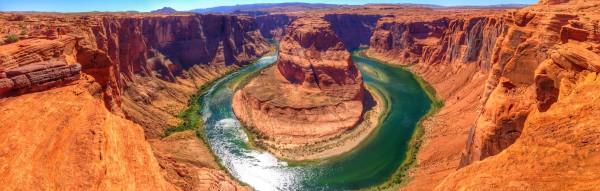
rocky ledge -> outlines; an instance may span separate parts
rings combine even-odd
[[[314,18],[302,18],[295,21],[288,29],[286,35],[281,42],[279,56],[275,66],[265,69],[242,89],[235,93],[232,105],[236,115],[246,126],[249,130],[255,132],[258,140],[270,141],[280,144],[297,144],[310,143],[329,139],[355,127],[360,122],[363,112],[363,103],[364,87],[362,77],[343,44],[333,31],[330,24],[322,19]]]
[[[0,97],[10,95],[16,93],[22,93],[47,89],[48,87],[62,84],[77,80],[80,78],[81,65],[79,64],[68,65],[64,62],[39,62],[10,69],[4,72],[0,71]]]

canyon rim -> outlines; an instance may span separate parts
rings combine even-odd
[[[439,6],[423,4],[386,4],[374,1],[359,5],[347,5],[294,3],[241,5],[181,12],[167,6],[154,12],[35,12],[41,10],[3,10],[26,2],[7,3],[0,11],[0,190],[249,190],[265,188],[242,180],[224,157],[207,137],[203,122],[209,118],[201,111],[204,95],[256,65],[262,57],[274,56],[278,58],[270,65],[257,70],[226,91],[231,97],[225,109],[233,110],[221,128],[234,128],[258,147],[247,148],[258,156],[275,156],[277,167],[265,166],[285,177],[319,176],[312,174],[293,174],[292,168],[315,168],[347,159],[370,148],[368,143],[381,137],[380,126],[398,111],[411,111],[411,107],[392,107],[389,96],[400,99],[412,92],[430,95],[433,110],[423,111],[399,122],[419,121],[399,133],[412,139],[389,147],[407,153],[395,160],[388,160],[394,168],[375,185],[361,184],[356,187],[349,180],[365,179],[373,171],[359,167],[378,160],[355,162],[356,172],[325,183],[319,189],[342,190],[346,188],[384,190],[600,190],[600,30],[600,0],[542,0],[528,5],[468,6]],[[422,82],[414,87],[401,84],[368,85],[368,80],[376,79],[384,82],[393,78]],[[359,57],[398,71],[410,71],[412,75],[394,76],[377,70]],[[391,86],[405,88],[406,92],[389,95],[380,93]],[[269,185],[282,190],[290,185]],[[323,174],[336,172],[322,168]],[[71,8],[85,5],[64,4]]]

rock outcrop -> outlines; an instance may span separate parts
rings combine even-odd
[[[538,5],[509,13],[506,31],[499,40],[500,45],[495,52],[496,62],[493,67],[493,74],[489,76],[486,95],[487,102],[479,119],[473,128],[473,133],[463,160],[463,165],[469,165],[448,177],[437,189],[466,189],[476,187],[481,188],[482,177],[487,173],[501,176],[497,179],[485,179],[486,185],[495,185],[493,189],[517,187],[523,189],[586,190],[598,189],[595,171],[598,167],[596,160],[598,154],[596,144],[588,144],[596,135],[598,120],[588,117],[596,115],[597,99],[593,94],[598,91],[596,78],[600,56],[600,36],[597,31],[598,15],[600,4],[596,1],[541,1]],[[502,173],[508,166],[523,170],[518,173]],[[565,10],[573,10],[578,13],[560,13]],[[466,174],[480,174],[483,176],[467,177]],[[524,179],[530,174],[535,174],[536,178]],[[492,104],[500,102],[506,104]]]
[[[509,12],[505,17],[507,21],[505,30],[498,40],[492,59],[492,70],[486,83],[486,90],[482,99],[484,103],[480,116],[472,129],[472,133],[463,163],[465,165],[497,154],[508,147],[517,140],[523,129],[530,113],[537,104],[540,109],[545,110],[557,100],[558,82],[553,82],[545,77],[537,77],[536,72],[541,66],[547,57],[556,57],[556,51],[549,51],[553,46],[571,41],[590,43],[580,45],[592,49],[597,49],[596,43],[598,43],[592,35],[593,31],[593,21],[589,19],[589,13],[571,14],[539,12],[528,10],[537,8],[532,7],[524,10]],[[568,70],[575,72],[584,66],[569,66]],[[585,63],[585,59],[577,59],[571,58],[572,62]],[[554,68],[546,73],[555,73],[563,69]],[[585,68],[594,68],[592,66],[585,65]]]
[[[509,189],[532,190],[593,190],[600,189],[598,159],[600,155],[598,127],[599,121],[596,116],[600,115],[598,92],[600,88],[600,79],[597,72],[591,67],[584,68],[580,65],[590,66],[598,62],[599,54],[582,47],[585,43],[571,42],[563,45],[557,45],[548,52],[550,58],[542,62],[535,75],[536,99],[532,102],[537,102],[528,116],[520,136],[515,143],[501,152],[480,162],[473,163],[452,174],[439,185],[435,190],[446,190],[481,189],[486,190]],[[556,94],[552,104],[548,104],[546,97],[552,97],[547,93]],[[556,82],[556,91],[545,91],[555,85],[551,81]]]
[[[370,42],[371,46],[370,51],[384,57],[397,59],[397,63],[408,65],[415,63],[426,63],[430,65],[460,63],[464,64],[475,62],[484,70],[489,70],[490,66],[490,57],[496,41],[502,30],[502,20],[496,17],[482,17],[452,18],[439,16],[441,18],[420,18],[390,17],[379,20],[377,28]]]
[[[433,86],[445,104],[438,113],[424,123],[425,131],[424,142],[417,156],[419,167],[412,171],[413,180],[405,189],[431,189],[449,174],[453,173],[438,189],[458,190],[463,189],[541,189],[549,181],[556,181],[548,186],[557,189],[586,189],[589,184],[569,179],[574,178],[558,168],[563,165],[590,164],[577,173],[586,173],[595,168],[592,161],[594,154],[582,156],[567,150],[559,151],[566,155],[545,152],[535,137],[556,138],[556,131],[562,131],[549,124],[539,125],[528,123],[541,115],[549,115],[545,112],[561,113],[558,108],[551,112],[553,105],[559,102],[563,90],[570,92],[580,78],[595,72],[600,37],[594,30],[594,24],[598,18],[597,11],[599,6],[593,2],[578,1],[565,4],[535,6],[516,11],[497,12],[493,14],[463,14],[459,16],[439,14],[437,18],[382,18],[372,38],[368,55],[394,64],[409,65],[409,69],[421,76]],[[551,161],[562,156],[571,156],[579,159],[559,164]],[[527,135],[528,127],[540,126],[534,136]],[[524,171],[513,173],[507,167],[520,166]],[[568,139],[586,141],[586,136],[572,136]],[[595,104],[585,101],[582,107],[589,108]],[[464,154],[459,154],[464,144],[468,146]],[[559,117],[554,124],[560,126],[563,121]],[[555,173],[545,174],[541,168]],[[456,167],[468,168],[455,172]],[[544,128],[555,129],[551,131],[543,132]],[[577,13],[563,13],[566,9]],[[548,161],[538,167],[539,161]],[[593,150],[593,146],[583,147]],[[578,117],[570,116],[573,121]],[[514,158],[522,159],[513,162]],[[534,179],[527,174],[535,175]],[[590,91],[595,88],[585,88]],[[486,181],[492,179],[492,183]]]
[[[148,143],[144,139],[144,133],[142,127],[109,112],[103,105],[102,100],[95,98],[86,89],[83,83],[44,91],[0,99],[0,138],[0,182],[2,189],[13,190],[35,190],[39,189],[58,190],[86,190],[90,189],[107,190],[125,190],[129,189],[152,190],[175,190],[176,188],[163,177],[159,164],[153,154]]]
[[[97,24],[90,28],[95,38],[79,43],[84,45],[79,48],[77,59],[83,66],[83,71],[93,76],[104,89],[105,102],[110,104],[109,108],[122,108],[126,116],[135,122],[145,127],[147,138],[159,138],[168,127],[175,126],[177,122],[173,117],[186,106],[187,100],[203,83],[230,71],[239,66],[246,64],[269,51],[269,44],[262,37],[256,27],[256,23],[250,18],[224,15],[186,15],[180,16],[127,18],[115,17],[102,18]],[[121,74],[106,77],[107,72]]]
[[[354,126],[362,116],[363,82],[347,51],[365,44],[371,44],[366,55],[391,63],[405,66],[431,84],[444,105],[437,113],[423,123],[425,134],[417,158],[417,167],[410,171],[411,181],[403,190],[500,190],[599,190],[598,131],[600,39],[598,29],[600,6],[598,1],[574,0],[541,0],[537,5],[519,10],[433,10],[425,8],[393,6],[356,6],[317,11],[267,12],[257,15],[258,24],[251,18],[242,16],[185,14],[153,15],[114,13],[66,14],[30,14],[0,13],[0,41],[8,34],[17,34],[24,28],[30,32],[15,43],[0,45],[0,139],[7,140],[0,143],[0,185],[7,189],[87,189],[120,190],[124,189],[245,190],[221,171],[203,143],[189,131],[162,138],[164,130],[180,123],[175,115],[183,109],[196,88],[231,71],[269,51],[268,44],[261,35],[281,41],[280,59],[275,67],[268,68],[235,94],[233,108],[237,116],[264,141],[302,144],[334,137]],[[300,18],[310,15],[316,18]]]
[[[241,90],[235,93],[233,103],[233,108],[236,115],[248,128],[258,130],[262,139],[273,140],[279,143],[308,143],[326,139],[337,135],[354,127],[359,121],[362,115],[364,87],[361,75],[343,44],[333,31],[329,23],[319,18],[303,18],[297,20],[288,28],[287,33],[281,42],[279,56],[275,67],[266,69]]]
[[[188,131],[174,133],[168,137],[161,139],[155,139],[149,140],[152,150],[163,170],[165,179],[172,183],[176,186],[184,190],[225,190],[229,191],[244,190],[251,190],[240,185],[225,172],[220,170],[219,164],[212,154],[209,149],[197,136],[195,131],[190,130]]]
[[[2,45],[0,49],[0,77],[1,95],[10,97],[0,99],[1,108],[8,108],[4,112],[16,119],[14,123],[4,123],[0,129],[23,132],[22,138],[27,138],[39,130],[21,125],[21,118],[11,114],[32,110],[28,115],[35,116],[51,125],[59,124],[60,128],[44,128],[44,133],[49,135],[64,134],[69,138],[44,139],[25,146],[13,147],[10,153],[25,153],[16,155],[2,155],[4,168],[16,173],[22,165],[18,161],[33,160],[34,170],[20,175],[3,173],[0,179],[7,188],[26,188],[37,185],[46,185],[50,188],[62,189],[66,188],[83,189],[105,184],[107,189],[149,189],[170,190],[178,188],[189,190],[199,189],[234,190],[246,189],[220,171],[216,165],[203,166],[201,162],[191,162],[187,159],[172,157],[181,151],[170,149],[181,143],[162,138],[166,129],[177,125],[181,121],[175,116],[185,108],[191,96],[204,84],[240,67],[270,51],[271,47],[261,35],[254,20],[248,17],[225,15],[172,14],[168,16],[152,14],[32,14],[30,18],[36,22],[22,23],[1,20],[4,26],[10,28],[27,28],[30,35],[14,43]],[[58,170],[51,170],[48,175],[43,175],[34,169],[46,169],[46,166],[54,166],[80,173],[90,173],[73,182],[72,174],[58,175]],[[53,161],[37,161],[33,158],[18,158],[38,154],[28,152],[55,144],[61,144],[42,155],[55,156]],[[79,147],[100,148],[100,153],[74,151],[64,156],[62,149],[71,149],[76,142]],[[64,123],[74,124],[76,119],[98,118],[103,115],[102,119],[81,123],[84,129],[65,128]],[[190,151],[196,156],[212,156],[207,149]],[[63,105],[76,104],[78,97],[85,106],[71,108]],[[44,111],[60,111],[60,114],[50,115],[36,113]],[[200,142],[190,142],[197,137],[193,136],[187,138],[189,144],[204,144]],[[33,122],[25,124],[29,127],[45,126]],[[31,101],[31,96],[44,96],[36,101]],[[38,108],[30,103],[52,106]],[[75,92],[69,98],[61,97],[70,92]],[[21,179],[22,176],[32,177],[39,176],[35,179]],[[67,83],[66,87],[54,88]],[[102,170],[104,165],[110,170]],[[38,91],[42,92],[19,95]],[[114,146],[107,147],[107,142]],[[2,135],[11,136],[8,132]],[[148,145],[147,140],[154,144]]]
[[[51,87],[77,80],[80,78],[81,65],[77,64],[69,65],[63,62],[39,62],[11,69],[0,74],[0,94],[7,95],[11,92],[16,91],[22,93],[45,90]]]
[[[501,10],[466,10],[459,13],[445,12],[426,12],[427,16],[407,16],[385,17],[379,20],[371,41],[371,45],[366,54],[371,57],[393,64],[403,65],[429,83],[435,90],[438,99],[444,100],[444,105],[434,116],[423,122],[424,133],[423,138],[424,142],[421,147],[417,156],[418,167],[411,171],[412,181],[403,189],[408,190],[431,190],[459,165],[460,154],[464,149],[467,139],[469,129],[477,117],[477,113],[486,78],[486,72],[490,67],[490,54],[493,50],[495,41],[503,29],[503,19],[501,19]]]

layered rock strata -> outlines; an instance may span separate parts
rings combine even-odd
[[[437,114],[424,123],[424,142],[417,157],[419,167],[411,171],[412,181],[404,190],[431,189],[448,175],[453,174],[436,189],[533,189],[549,188],[560,189],[588,189],[595,182],[580,176],[569,175],[561,167],[573,165],[583,165],[587,167],[577,169],[575,174],[586,173],[593,177],[595,147],[591,145],[581,146],[585,150],[591,149],[591,154],[582,155],[567,148],[578,141],[588,142],[589,136],[576,136],[565,132],[572,127],[566,120],[558,107],[553,109],[563,95],[589,95],[572,89],[584,81],[593,82],[595,72],[599,38],[593,27],[598,19],[597,11],[599,6],[597,2],[573,1],[567,4],[549,5],[547,0],[538,5],[517,11],[507,11],[502,14],[454,16],[435,18],[383,18],[379,22],[367,54],[388,62],[403,65],[409,65],[411,70],[420,75],[433,86],[445,104]],[[584,120],[581,127],[590,127],[597,122],[583,115],[570,114],[569,120]],[[580,105],[572,105],[564,110],[594,107],[593,95]],[[545,148],[551,142],[567,146],[549,150]],[[575,157],[575,160],[554,161],[553,157]],[[511,169],[515,166],[524,170],[514,174]],[[583,89],[595,92],[592,83]],[[461,169],[454,173],[454,169],[463,166],[468,170]],[[467,148],[464,154],[460,154],[465,144]],[[535,122],[539,117],[547,121]],[[553,120],[547,115],[557,115]],[[576,13],[564,13],[565,9]],[[558,104],[565,107],[569,104]]]
[[[361,75],[343,44],[334,33],[329,23],[317,18],[303,18],[295,21],[288,29],[287,33],[281,42],[279,56],[275,66],[262,71],[259,75],[234,95],[233,108],[236,115],[248,128],[257,130],[260,135],[259,139],[272,140],[281,143],[308,143],[326,139],[337,135],[352,128],[360,121],[363,111],[363,102],[364,87]]]
[[[599,100],[597,94],[600,89],[600,79],[592,67],[580,68],[581,65],[590,66],[598,62],[600,55],[582,47],[583,44],[571,42],[563,45],[557,45],[548,52],[549,58],[543,62],[536,71],[535,79],[542,84],[535,82],[536,90],[533,108],[527,118],[520,136],[515,143],[496,155],[487,158],[480,162],[476,162],[465,167],[447,177],[435,190],[481,189],[485,190],[508,189],[535,190],[539,189],[550,190],[599,190],[600,166],[597,161],[600,154],[598,131]],[[545,102],[549,92],[557,95],[548,108]],[[544,91],[550,88],[556,84],[556,91]],[[554,82],[549,84],[545,82]]]
[[[141,126],[111,113],[103,106],[102,100],[96,98],[85,88],[83,83],[77,84],[34,93],[0,99],[0,135],[2,139],[0,143],[0,182],[2,189],[13,190],[36,190],[40,189],[57,190],[87,190],[91,189],[106,190],[126,190],[130,189],[153,190],[176,190],[176,188],[164,178],[159,165],[149,145],[144,139],[144,133]]]
[[[71,82],[80,78],[81,65],[77,64],[69,65],[63,62],[39,62],[11,69],[5,72],[0,73],[0,94],[8,95],[10,91],[15,91],[23,93],[48,89],[50,87]]]
[[[417,162],[419,167],[412,170],[411,175],[414,179],[403,189],[408,190],[431,190],[459,165],[460,154],[464,149],[467,139],[469,129],[477,117],[477,111],[482,94],[490,63],[489,59],[497,37],[501,33],[504,21],[500,18],[502,11],[496,10],[465,11],[457,15],[451,12],[441,12],[430,13],[433,17],[428,16],[386,17],[380,19],[371,41],[371,45],[366,54],[371,57],[388,63],[406,66],[410,70],[420,76],[433,87],[438,98],[444,102],[444,106],[433,116],[424,121],[422,126],[424,131],[423,142],[417,156]]]
[[[492,58],[493,62],[491,73],[488,78],[483,98],[484,103],[481,114],[473,128],[468,147],[463,160],[464,165],[495,155],[508,147],[518,139],[532,110],[537,106],[542,112],[557,101],[558,82],[553,82],[545,78],[541,78],[536,75],[536,71],[543,67],[544,60],[549,57],[555,57],[557,51],[550,48],[562,43],[571,50],[572,46],[565,44],[571,41],[578,42],[587,42],[580,45],[594,52],[598,51],[598,36],[593,34],[593,21],[589,18],[597,16],[591,13],[570,14],[556,13],[550,13],[530,11],[536,7],[531,7],[524,10],[510,12],[505,16],[507,20],[506,29],[500,37]],[[572,61],[577,66],[560,66],[566,69],[551,68],[547,73],[555,73],[562,70],[578,71],[582,68],[594,70],[594,66],[587,64],[589,60],[579,58],[582,56],[571,56]],[[585,56],[592,59],[591,54]],[[584,50],[577,53],[584,53]]]
[[[345,45],[348,50],[352,50],[360,47],[369,45],[371,35],[372,37],[377,21],[383,16],[376,14],[363,14],[341,13],[336,14],[326,14],[322,16],[323,20],[330,22],[335,33]],[[278,13],[276,14],[270,14],[256,17],[261,33],[267,38],[271,38],[277,41],[281,41],[286,33],[286,29],[300,16],[293,14]]]
[[[564,4],[560,2],[541,1],[538,5],[509,13],[509,18],[513,18],[508,25],[508,29],[497,54],[502,59],[494,65],[494,74],[488,78],[489,96],[481,117],[473,128],[473,133],[463,159],[464,164],[471,164],[449,176],[437,189],[467,189],[471,188],[506,189],[518,188],[528,190],[542,189],[561,190],[588,190],[598,189],[597,145],[589,141],[596,138],[597,125],[600,121],[592,117],[597,114],[597,85],[598,61],[600,57],[600,36],[597,31],[597,24],[599,20],[600,2],[570,1]],[[493,174],[499,178],[482,180],[485,174]],[[508,167],[522,169],[517,173],[509,173]],[[561,13],[565,8],[578,13],[574,14]],[[502,102],[507,104],[488,104],[492,102]],[[474,177],[466,174],[478,174],[483,175]],[[487,182],[483,188],[478,182]],[[535,178],[525,178],[535,173]],[[510,136],[516,132],[518,136]],[[547,4],[559,4],[551,6]]]
[[[76,172],[87,172],[86,166],[94,167],[89,175],[98,174],[109,174],[109,178],[102,176],[82,179],[74,189],[90,188],[97,183],[107,182],[107,189],[149,189],[170,190],[180,188],[186,190],[204,189],[227,190],[245,190],[217,167],[207,148],[190,151],[195,156],[206,156],[194,162],[178,156],[181,151],[171,149],[178,145],[185,144],[206,147],[203,142],[192,142],[198,137],[186,136],[185,141],[179,142],[162,137],[166,129],[177,125],[181,121],[175,116],[185,108],[188,100],[203,84],[224,75],[270,51],[269,43],[261,37],[253,18],[225,15],[172,14],[167,16],[158,14],[88,14],[43,14],[29,14],[32,21],[21,25],[16,22],[2,20],[3,25],[10,28],[20,27],[29,29],[29,36],[15,43],[2,45],[0,49],[0,63],[3,82],[23,74],[38,93],[21,95],[0,99],[0,106],[17,115],[21,109],[37,107],[30,104],[30,97],[44,95],[43,99],[33,102],[44,107],[39,111],[61,111],[60,115],[38,115],[36,108],[28,115],[37,116],[43,121],[69,123],[68,119],[62,120],[63,116],[76,116],[82,119],[99,116],[109,119],[103,130],[96,128],[102,121],[91,121],[92,125],[85,123],[83,131],[64,128],[47,129],[49,134],[64,134],[69,137],[77,137],[77,143],[86,148],[96,148],[93,143],[98,143],[102,152],[92,155],[80,152],[63,155],[53,153],[58,149],[62,154],[63,144],[43,155],[56,155],[55,160],[41,161],[33,169],[46,165],[57,166],[66,166]],[[18,176],[0,176],[6,187],[16,188],[65,182],[74,182],[67,176],[56,176],[53,170],[46,178],[39,178],[34,181],[14,181]],[[24,144],[10,152],[23,153],[57,143],[69,143],[61,139],[41,139],[35,144]],[[20,119],[24,116],[5,115],[19,120],[4,120],[1,129],[23,132],[36,131],[36,128],[24,128]],[[18,157],[27,155],[3,155],[5,169],[19,170],[20,164],[15,161],[32,159]],[[133,171],[103,172],[101,166],[112,162],[121,169],[133,169]],[[3,96],[22,89],[13,85],[9,86],[3,83]],[[95,106],[73,108],[63,107],[82,98],[81,103]],[[54,89],[46,84],[71,81],[68,86]],[[22,175],[30,177],[42,176],[39,171],[28,171]],[[122,157],[123,153],[135,158],[135,166]],[[143,149],[143,154],[132,153],[126,149]],[[88,136],[89,132],[102,138],[96,141]],[[69,100],[60,95],[73,92]],[[114,143],[115,149],[106,146],[106,142]],[[25,123],[32,127],[39,127],[43,125]],[[142,183],[134,177],[144,179],[148,183]],[[57,189],[72,188],[57,185]],[[123,124],[114,128],[110,124]],[[146,140],[152,141],[151,145],[146,144]],[[17,103],[27,107],[16,107]],[[104,173],[94,173],[97,169]],[[118,140],[111,137],[123,137]],[[134,169],[145,169],[139,172]]]

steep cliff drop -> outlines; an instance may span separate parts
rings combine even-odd
[[[275,66],[264,70],[260,74],[241,90],[236,93],[233,100],[233,108],[236,115],[251,131],[257,132],[259,141],[272,142],[278,145],[311,143],[329,139],[353,128],[360,122],[363,112],[363,103],[364,87],[362,77],[343,44],[334,33],[329,23],[318,18],[302,18],[295,21],[287,31],[286,35],[281,42],[279,56]]]
[[[600,122],[597,118],[598,112],[598,82],[597,78],[600,56],[600,36],[598,29],[600,1],[541,1],[537,5],[507,14],[507,29],[499,39],[492,72],[487,81],[486,101],[481,116],[473,127],[469,143],[462,162],[466,166],[449,176],[437,189],[442,190],[468,189],[473,188],[481,189],[568,190],[599,190],[598,158],[600,154],[598,144],[598,126]]]
[[[498,11],[482,11],[475,14],[467,10],[458,15],[443,11],[436,13],[440,17],[381,18],[372,38],[368,55],[388,62],[406,66],[432,85],[438,96],[445,104],[438,113],[423,123],[425,133],[423,137],[424,142],[417,156],[418,166],[411,171],[412,181],[403,190],[435,189],[436,185],[431,182],[444,182],[436,189],[447,190],[475,189],[479,190],[502,189],[517,189],[532,190],[548,188],[552,190],[595,189],[598,165],[594,162],[597,155],[595,144],[586,144],[597,136],[591,132],[572,133],[583,131],[594,131],[593,127],[598,121],[575,111],[579,107],[583,113],[595,113],[595,97],[577,90],[596,91],[593,84],[596,67],[594,63],[598,54],[598,9],[600,5],[597,1],[542,1],[537,5],[520,10]],[[570,96],[581,96],[583,100],[576,105]],[[574,106],[563,110],[567,113],[561,113],[560,107]],[[465,144],[468,148],[462,155]],[[573,174],[587,174],[582,176]]]
[[[460,155],[466,143],[469,129],[477,117],[477,110],[484,88],[486,77],[490,64],[489,59],[497,38],[500,34],[503,26],[501,16],[503,10],[469,10],[449,11],[440,10],[428,12],[424,15],[413,15],[390,17],[385,17],[379,20],[366,55],[391,64],[402,65],[416,74],[431,85],[431,91],[444,103],[441,105],[439,101],[435,107],[441,107],[435,114],[423,122],[422,126],[424,133],[422,138],[423,142],[416,157],[417,167],[409,171],[412,181],[402,190],[431,190],[459,165]]]
[[[0,182],[3,188],[25,189],[29,188],[66,189],[78,190],[92,188],[111,190],[137,189],[146,190],[208,190],[246,190],[221,170],[206,145],[191,131],[177,133],[162,139],[166,129],[176,126],[182,121],[176,117],[184,108],[193,94],[204,84],[224,75],[270,51],[269,43],[261,36],[253,19],[248,17],[225,15],[201,15],[181,13],[168,15],[123,13],[105,14],[86,13],[78,14],[28,14],[0,13],[3,31],[29,31],[17,41],[0,45],[0,137],[4,140],[0,152]]]

